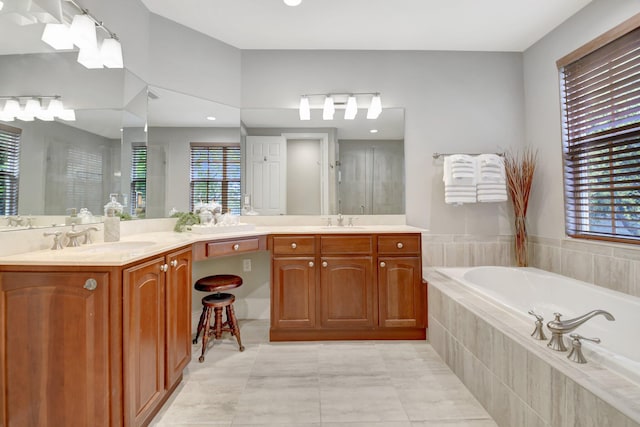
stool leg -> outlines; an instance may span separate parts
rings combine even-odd
[[[198,338],[200,334],[200,333],[204,327],[204,321],[206,314],[206,306],[203,306],[203,308],[199,321],[197,329],[197,333],[194,340],[192,342],[193,344],[197,344]]]
[[[239,351],[244,351],[245,347],[242,345],[241,340],[240,331],[234,309],[232,304],[228,308],[228,320],[231,327],[232,333],[235,336],[239,346]]]
[[[216,307],[214,308],[215,316],[214,333],[216,339],[220,339],[222,335],[222,329],[223,325],[222,318],[222,307]]]
[[[206,349],[209,336],[209,332],[210,326],[209,324],[211,315],[211,308],[209,307],[205,307],[206,314],[205,315],[204,329],[202,341],[202,350],[201,355],[198,360],[201,364],[204,360],[204,356]]]

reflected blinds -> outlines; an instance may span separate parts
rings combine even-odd
[[[19,172],[20,143],[21,129],[15,128],[0,124],[0,215],[16,215],[18,212],[18,194]]]
[[[573,62],[560,68],[561,92],[563,112],[563,139],[566,227],[569,236],[614,240],[640,240],[640,27]]]
[[[146,192],[147,168],[147,147],[143,144],[132,144],[131,175],[131,183],[130,188],[131,194],[130,198],[131,212],[132,215],[142,215],[145,209],[147,197]]]
[[[190,199],[190,210],[193,211],[195,203],[214,201],[222,205],[222,213],[230,212],[236,215],[240,215],[241,205],[241,156],[239,144],[219,144],[191,143]]]
[[[102,197],[103,175],[103,157],[101,152],[92,152],[82,147],[69,147],[67,152],[66,173],[66,206],[81,208],[87,208],[91,212],[101,212],[103,203]]]

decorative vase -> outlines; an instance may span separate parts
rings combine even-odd
[[[515,217],[515,252],[516,262],[518,267],[528,267],[528,239],[526,227],[526,217],[520,216]]]

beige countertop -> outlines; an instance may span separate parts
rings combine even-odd
[[[419,233],[426,231],[419,228],[403,225],[365,225],[363,226],[342,227],[334,226],[256,226],[252,230],[215,232],[210,234],[200,233],[164,231],[133,234],[122,237],[119,242],[89,244],[78,247],[66,247],[60,250],[43,249],[0,257],[0,265],[27,265],[40,266],[45,265],[68,266],[121,266],[175,249],[199,242],[278,234],[373,234],[396,233]]]

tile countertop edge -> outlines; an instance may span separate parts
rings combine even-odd
[[[191,245],[198,242],[281,234],[382,234],[405,233],[425,233],[425,229],[404,225],[372,225],[370,226],[351,227],[293,226],[256,226],[255,230],[235,231],[224,233],[203,234],[191,233],[178,233],[171,231],[152,232],[129,235],[121,238],[120,242],[129,242],[150,241],[156,243],[137,249],[130,249],[116,250],[109,252],[91,252],[92,245],[105,245],[109,243],[99,243],[84,245],[79,248],[66,248],[56,251],[48,249],[9,255],[0,257],[0,266],[81,266],[114,267],[123,266],[170,251]]]

